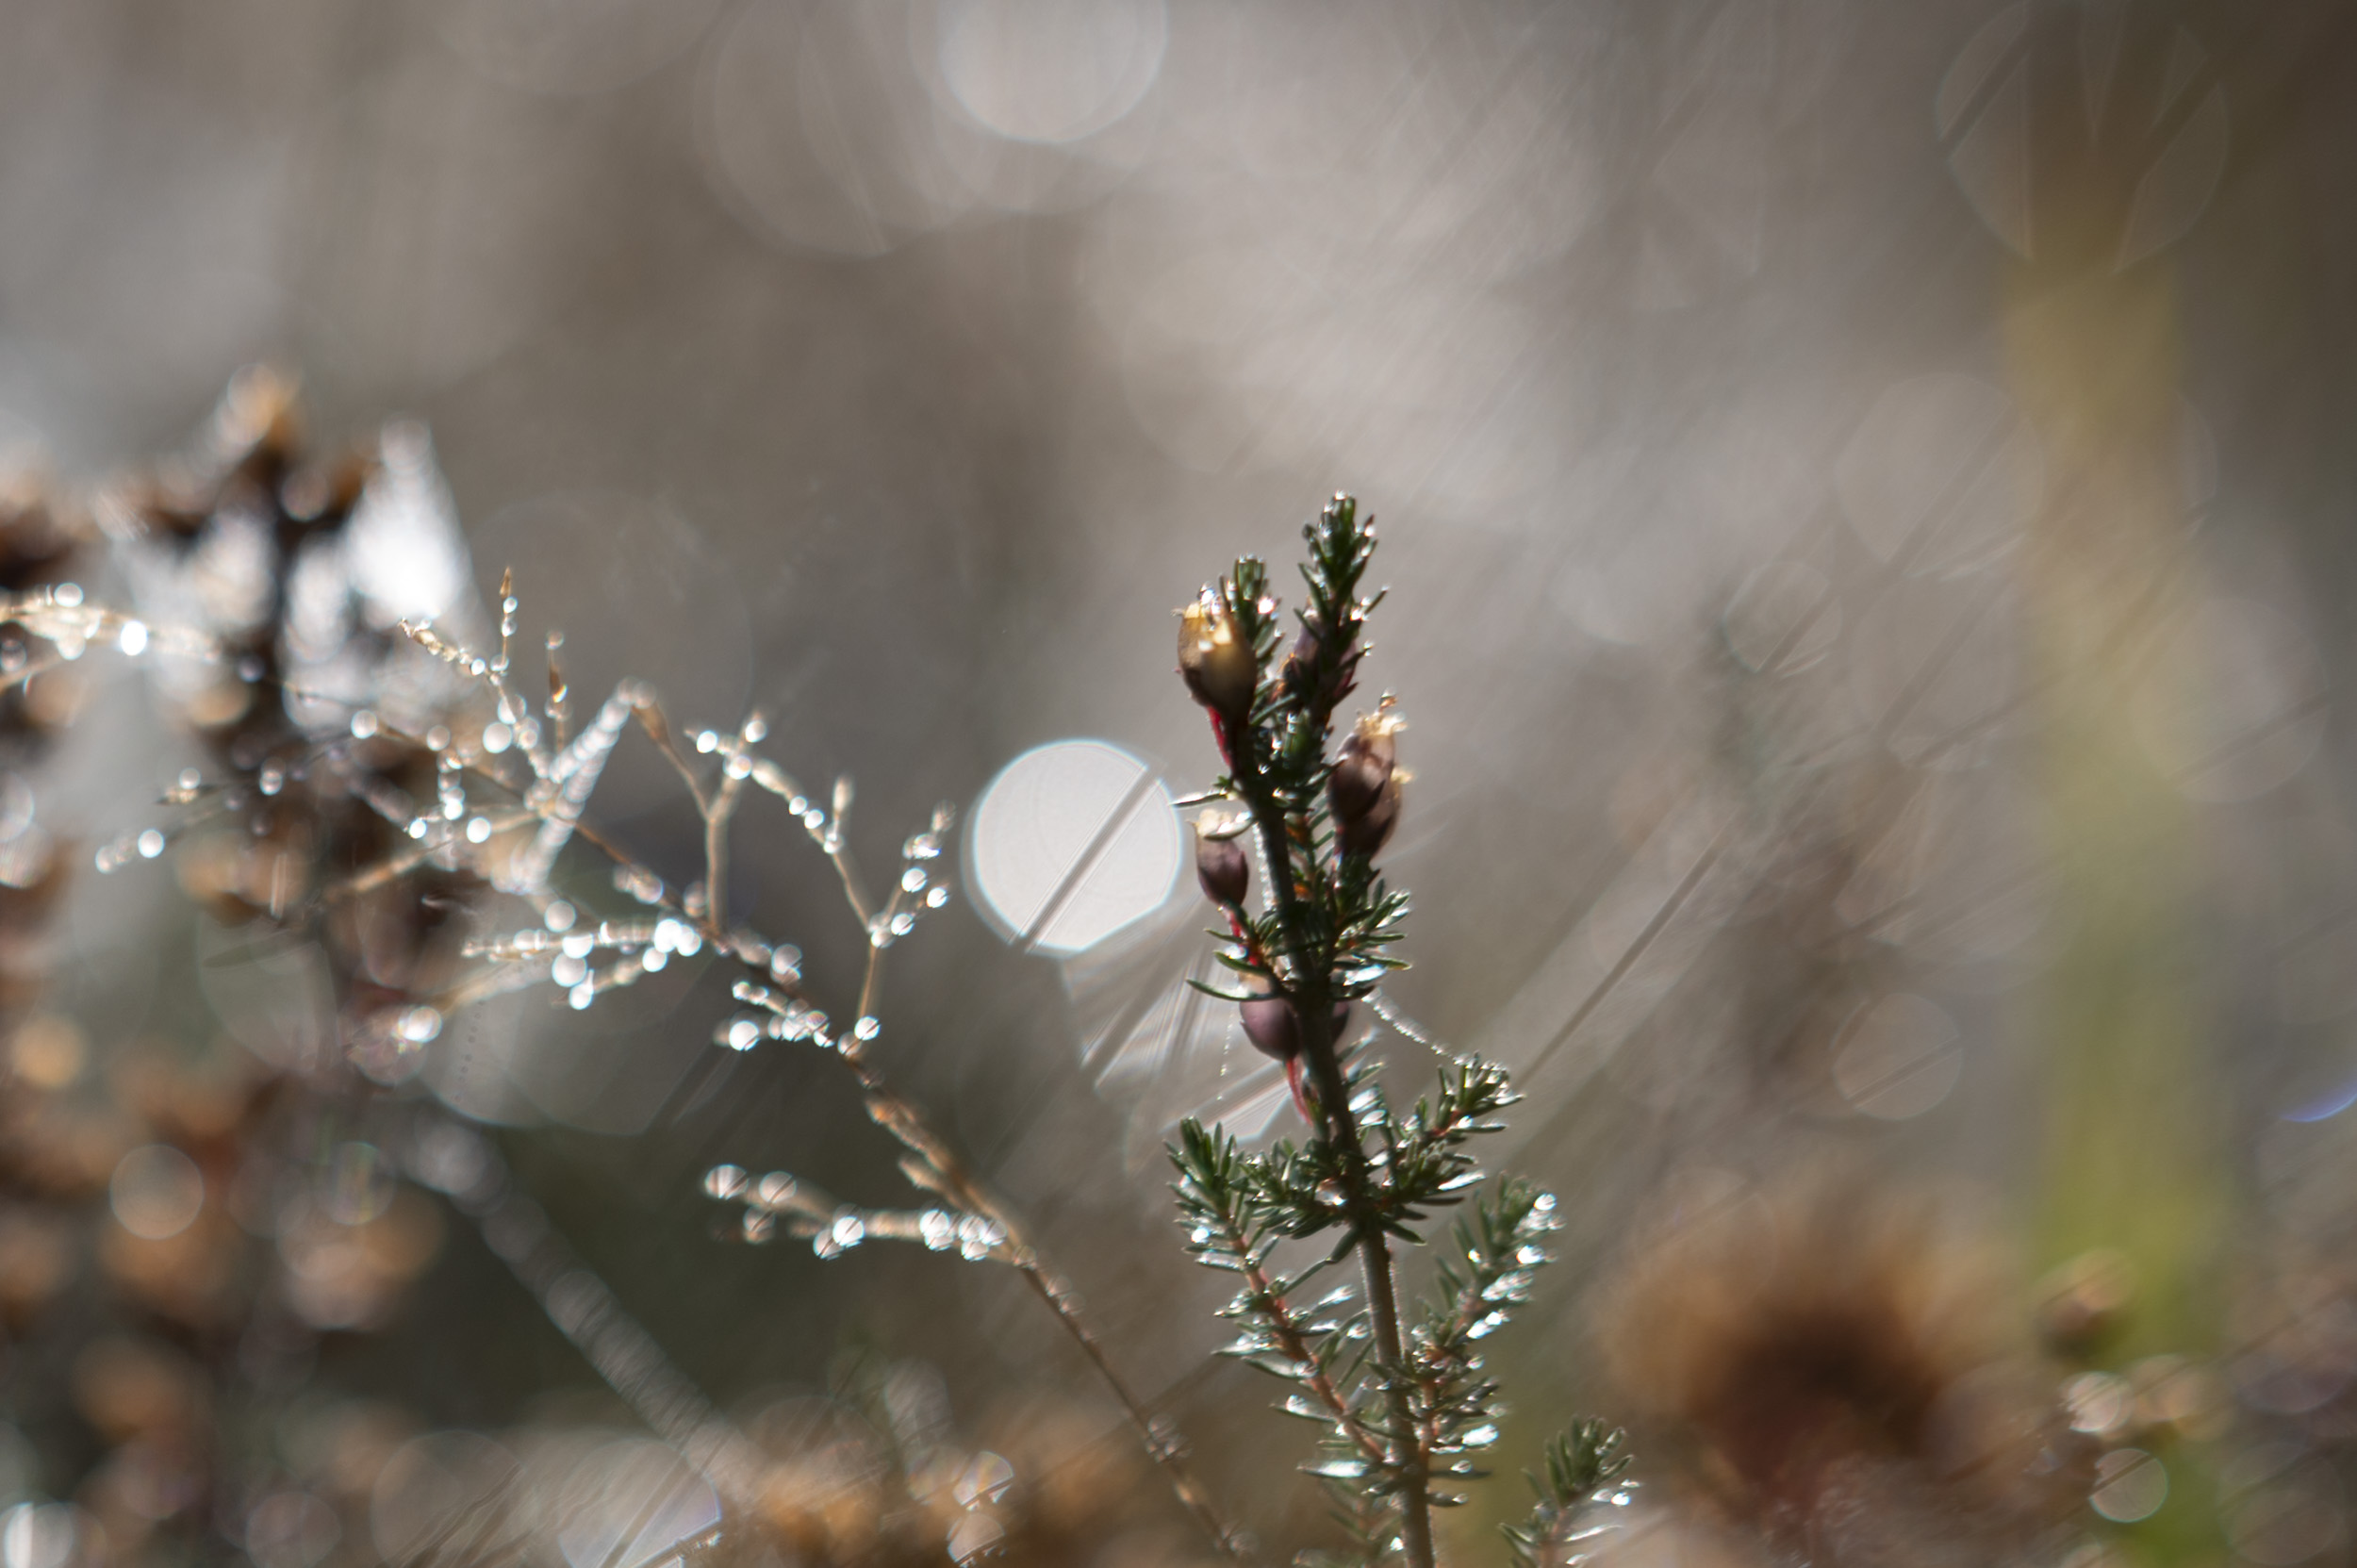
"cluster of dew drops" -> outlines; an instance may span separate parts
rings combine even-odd
[[[794,994],[799,987],[803,955],[798,947],[783,943],[766,949],[766,960],[756,946],[740,938],[739,950],[765,962],[775,987],[740,980],[733,989],[735,999],[763,1011],[734,1015],[714,1027],[714,1042],[739,1052],[750,1051],[766,1039],[812,1042],[823,1048],[855,1050],[880,1037],[882,1021],[871,1014],[857,1018],[846,1035],[832,1033],[829,1015]],[[882,951],[912,933],[922,916],[945,908],[952,894],[947,881],[937,880],[931,867],[943,853],[943,841],[953,821],[951,807],[938,806],[928,829],[907,838],[901,848],[901,871],[892,899],[865,921],[869,947]],[[835,821],[798,795],[788,800],[816,839],[832,854],[840,849],[840,798]]]
[[[743,1204],[742,1231],[745,1240],[758,1245],[774,1239],[781,1213],[813,1227],[809,1238],[814,1253],[821,1259],[834,1259],[867,1240],[873,1232],[868,1217],[849,1206],[838,1206],[830,1216],[810,1213],[799,1183],[787,1172],[773,1171],[755,1179],[738,1164],[723,1164],[709,1168],[702,1180],[706,1195],[718,1201]],[[932,1207],[913,1214],[915,1237],[933,1252],[956,1251],[968,1262],[990,1260],[1008,1239],[1000,1226],[987,1218]]]

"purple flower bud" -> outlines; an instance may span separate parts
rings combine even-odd
[[[1338,846],[1342,854],[1371,857],[1379,851],[1395,828],[1401,808],[1403,786],[1409,776],[1405,769],[1392,769],[1377,799],[1369,810],[1355,817],[1343,817],[1338,820]]]
[[[1374,714],[1362,715],[1337,753],[1328,780],[1329,803],[1334,817],[1344,826],[1377,810],[1395,769],[1396,756],[1395,735],[1404,725],[1392,714],[1392,699],[1386,698]]]
[[[1296,697],[1305,696],[1317,652],[1318,639],[1315,631],[1308,625],[1304,625],[1286,659],[1279,676],[1280,683],[1288,693]]]
[[[1242,906],[1249,889],[1249,859],[1242,834],[1249,820],[1245,817],[1223,817],[1208,812],[1195,820],[1195,868],[1206,898],[1223,907]]]
[[[1178,642],[1178,671],[1197,702],[1230,719],[1248,715],[1258,684],[1258,664],[1253,649],[1244,642],[1225,602],[1208,589],[1197,601],[1178,610],[1181,625]]]
[[[1331,703],[1346,694],[1353,686],[1357,666],[1364,652],[1363,646],[1353,644],[1336,659],[1333,668],[1321,672],[1318,667],[1323,651],[1324,631],[1315,624],[1305,622],[1282,668],[1278,680],[1288,695],[1300,701]]]
[[[1289,1061],[1299,1054],[1301,1048],[1298,1021],[1291,1000],[1283,997],[1270,996],[1248,999],[1240,1004],[1242,1022],[1248,1039],[1261,1051],[1279,1061]]]

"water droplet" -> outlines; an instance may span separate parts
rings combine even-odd
[[[896,937],[909,934],[913,930],[916,920],[914,915],[904,911],[892,916],[889,925],[890,932]]]
[[[429,820],[423,817],[412,818],[407,828],[407,835],[413,839],[421,840],[426,837],[429,831]]]
[[[743,1237],[747,1242],[757,1245],[770,1241],[774,1236],[776,1221],[772,1214],[758,1209],[748,1209],[743,1213],[740,1222]]]
[[[708,1169],[703,1180],[704,1190],[711,1197],[724,1201],[735,1198],[745,1190],[748,1179],[746,1170],[733,1164],[722,1164]]]
[[[791,945],[781,945],[771,952],[767,965],[773,977],[787,982],[799,980],[802,956],[799,949]]]
[[[283,768],[276,762],[264,765],[257,777],[257,786],[262,794],[267,797],[276,796],[284,788],[285,775]]]
[[[868,1015],[857,1020],[852,1032],[854,1038],[861,1042],[868,1042],[877,1038],[881,1032],[880,1019]]]
[[[151,828],[140,833],[137,841],[138,851],[142,858],[153,859],[160,855],[166,845],[165,835],[158,830]]]
[[[704,730],[697,733],[694,737],[695,750],[701,754],[708,754],[717,748],[720,738],[716,733],[710,730]]]
[[[670,954],[660,948],[651,948],[638,956],[640,966],[647,972],[651,973],[658,972],[667,966]]]
[[[999,1546],[1004,1535],[1003,1527],[987,1512],[969,1511],[961,1515],[948,1533],[946,1544],[949,1556],[960,1565],[970,1563]]]
[[[378,717],[373,711],[364,708],[354,712],[349,723],[350,734],[356,739],[367,739],[378,734],[380,723]]]
[[[503,754],[514,742],[514,731],[508,724],[496,720],[485,727],[482,735],[482,748],[487,754]]]
[[[742,728],[742,739],[749,744],[757,743],[765,739],[767,734],[766,721],[758,714],[747,717]]]
[[[925,901],[928,908],[937,910],[945,906],[949,900],[950,894],[947,886],[935,886],[928,892]]]
[[[864,1223],[856,1213],[847,1212],[836,1215],[831,1230],[837,1246],[843,1248],[856,1246],[865,1239],[865,1231]]]
[[[568,954],[559,956],[552,965],[551,977],[556,983],[569,988],[577,984],[586,978],[587,965],[585,959]]]
[[[904,859],[914,861],[931,860],[939,855],[941,849],[939,835],[928,833],[912,836],[904,844],[902,853]]]
[[[903,891],[914,894],[924,890],[928,882],[927,874],[920,867],[911,867],[903,873],[900,883]]]
[[[920,1236],[925,1246],[933,1251],[947,1250],[956,1241],[956,1226],[954,1216],[941,1210],[929,1210],[920,1214],[918,1224]]]
[[[486,817],[475,817],[467,822],[465,834],[469,842],[478,844],[486,842],[491,834],[492,826]]]
[[[129,619],[123,624],[118,634],[118,646],[126,656],[137,657],[143,653],[149,643],[149,630],[143,622],[136,619]]]
[[[587,932],[569,932],[562,937],[561,949],[568,957],[585,958],[598,946],[595,933]]]
[[[989,1257],[992,1249],[1003,1239],[997,1226],[978,1216],[967,1215],[961,1218],[958,1227],[961,1255],[968,1261],[981,1261]]]
[[[408,1009],[402,1015],[397,1031],[404,1039],[421,1045],[432,1041],[438,1036],[444,1022],[441,1013],[433,1006],[421,1004]]]
[[[998,1502],[1011,1487],[1015,1477],[1014,1469],[1009,1461],[997,1454],[985,1450],[976,1455],[953,1487],[953,1495],[962,1507],[971,1509],[981,1504]]]
[[[727,777],[733,780],[742,780],[750,776],[751,769],[751,760],[740,752],[730,756],[724,766],[724,771]]]
[[[577,1011],[585,1010],[591,1005],[595,999],[594,986],[585,982],[573,986],[568,999],[572,1008]]]
[[[725,1042],[729,1048],[740,1051],[750,1050],[760,1042],[763,1032],[761,1021],[749,1017],[739,1017],[728,1023]]]
[[[558,900],[551,902],[543,914],[543,923],[550,932],[562,933],[569,931],[577,919],[577,911],[568,900]]]
[[[192,794],[202,787],[203,780],[201,772],[195,767],[183,769],[177,777],[176,783],[179,789]]]
[[[437,724],[429,728],[424,737],[424,743],[430,751],[437,753],[444,751],[451,744],[451,734],[446,726]]]
[[[53,591],[53,598],[58,604],[69,607],[79,606],[83,602],[84,596],[82,588],[75,583],[67,582],[58,585]]]

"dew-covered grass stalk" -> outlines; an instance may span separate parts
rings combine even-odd
[[[781,1171],[755,1180],[736,1166],[716,1166],[705,1182],[713,1197],[744,1204],[747,1239],[766,1240],[782,1227],[830,1257],[869,1239],[914,1242],[1016,1268],[1081,1351],[1195,1523],[1223,1553],[1235,1556],[1239,1535],[1221,1516],[1192,1470],[1183,1443],[1167,1421],[1158,1421],[1114,1367],[1070,1282],[1050,1265],[1012,1210],[976,1175],[915,1106],[894,1089],[870,1048],[882,1032],[878,1014],[886,953],[926,913],[946,903],[947,887],[932,874],[953,817],[947,804],[902,847],[902,869],[881,904],[867,889],[850,854],[844,828],[855,795],[848,778],[835,781],[828,810],[754,748],[766,737],[766,721],[754,713],[731,733],[704,729],[692,736],[695,753],[719,755],[717,778],[684,750],[655,695],[629,683],[614,698],[679,773],[703,823],[704,875],[682,894],[597,839],[638,897],[693,921],[699,936],[746,967],[733,996],[749,1008],[716,1030],[716,1041],[741,1051],[768,1039],[807,1040],[839,1056],[859,1081],[870,1118],[901,1145],[903,1175],[944,1205],[931,1210],[866,1210],[841,1203],[806,1180]],[[749,783],[783,801],[836,871],[847,903],[868,937],[853,1025],[837,1029],[809,1000],[796,948],[768,942],[730,917],[728,831]],[[492,685],[503,718],[517,707],[503,682],[516,602],[503,581],[502,649],[493,660],[477,659],[416,627],[409,631],[431,651]],[[550,720],[560,723],[565,686],[552,657]],[[524,793],[527,806],[559,799],[545,778]]]
[[[668,966],[707,953],[739,970],[732,994],[744,1010],[717,1024],[715,1044],[742,1053],[771,1042],[807,1043],[844,1062],[859,1082],[869,1117],[902,1147],[901,1170],[933,1205],[883,1211],[846,1205],[798,1176],[719,1165],[705,1174],[708,1196],[742,1207],[741,1234],[750,1243],[792,1235],[831,1258],[870,1240],[903,1241],[1016,1268],[1112,1393],[1182,1505],[1220,1551],[1235,1556],[1239,1540],[1193,1475],[1183,1442],[1122,1379],[1070,1282],[1049,1263],[1014,1214],[889,1081],[874,1052],[887,951],[950,898],[939,869],[954,813],[946,805],[904,843],[888,898],[868,892],[847,841],[853,787],[839,778],[822,803],[760,750],[769,727],[758,712],[730,729],[680,732],[651,687],[626,680],[576,730],[556,633],[548,635],[548,697],[537,708],[518,684],[513,652],[519,602],[506,576],[502,578],[496,647],[480,652],[421,622],[402,622],[406,639],[457,677],[446,721],[414,733],[387,714],[281,680],[284,696],[350,713],[291,764],[290,777],[314,769],[344,778],[354,745],[398,744],[433,758],[434,798],[422,801],[352,775],[351,790],[400,831],[401,850],[333,880],[272,917],[299,926],[377,886],[427,870],[468,873],[526,905],[536,923],[468,939],[463,972],[408,1014],[432,1022],[407,1032],[410,1058],[451,1012],[508,991],[552,982],[577,1011]],[[780,801],[832,866],[868,947],[851,1022],[838,1024],[815,1003],[797,946],[766,938],[731,911],[730,829],[753,791]],[[635,725],[675,768],[701,821],[702,875],[675,886],[584,819],[611,753]],[[0,676],[1,691],[103,640],[206,665],[230,655],[206,638],[83,602],[78,591],[42,589],[0,602],[0,612],[49,645],[50,652]],[[578,882],[558,883],[561,858],[576,842],[605,858],[620,908],[601,913],[584,905]],[[242,799],[239,786],[189,776],[164,801],[184,809]],[[159,853],[168,836],[153,829],[100,850],[102,872]]]

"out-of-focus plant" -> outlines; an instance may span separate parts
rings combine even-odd
[[[1218,1129],[1186,1120],[1171,1151],[1190,1249],[1207,1265],[1240,1275],[1243,1286],[1225,1312],[1243,1330],[1228,1351],[1282,1379],[1291,1389],[1282,1408],[1321,1428],[1320,1457],[1309,1469],[1330,1488],[1356,1562],[1434,1563],[1431,1509],[1463,1503],[1505,1410],[1479,1347],[1528,1296],[1557,1219],[1555,1197],[1511,1178],[1487,1185],[1469,1146],[1516,1099],[1505,1070],[1470,1055],[1443,1065],[1436,1092],[1404,1112],[1393,1109],[1365,1039],[1350,1034],[1351,1012],[1401,960],[1393,953],[1409,901],[1373,864],[1397,824],[1408,775],[1397,764],[1398,716],[1388,696],[1333,746],[1336,709],[1355,689],[1367,618],[1382,596],[1360,594],[1376,537],[1351,497],[1339,495],[1307,529],[1299,633],[1280,660],[1277,608],[1263,563],[1248,556],[1180,611],[1179,674],[1209,718],[1226,769],[1206,797],[1243,808],[1197,821],[1198,880],[1228,926],[1221,954],[1249,1039],[1283,1065],[1310,1136],[1252,1155]],[[1552,1455],[1534,1516],[1511,1540],[1529,1561],[1563,1561],[1587,1505],[1602,1494],[1623,1501],[1618,1436],[1586,1422]],[[1470,1199],[1424,1303],[1403,1308],[1399,1247],[1425,1247],[1431,1212]],[[1323,1275],[1356,1254],[1360,1279],[1308,1298]],[[1264,894],[1253,910],[1246,840],[1258,849]]]
[[[901,1170],[930,1201],[894,1210],[855,1209],[792,1173],[717,1165],[704,1178],[709,1197],[739,1207],[747,1242],[791,1234],[830,1259],[872,1239],[907,1241],[1017,1269],[1111,1388],[1183,1504],[1223,1549],[1238,1542],[1192,1474],[1182,1442],[1118,1374],[1067,1279],[1047,1263],[1016,1216],[888,1079],[875,1054],[886,952],[951,897],[940,863],[954,814],[946,804],[902,844],[892,885],[881,899],[867,886],[846,836],[854,790],[847,777],[816,799],[759,749],[769,734],[763,715],[683,735],[651,687],[627,678],[579,725],[555,629],[548,633],[545,695],[528,696],[514,654],[520,599],[503,577],[493,641],[475,647],[482,617],[463,585],[467,567],[448,509],[420,429],[393,426],[379,452],[323,466],[299,460],[291,382],[253,371],[232,384],[195,458],[112,492],[104,513],[150,619],[40,591],[10,607],[59,662],[97,640],[159,655],[167,685],[219,763],[217,778],[191,769],[165,796],[187,814],[174,827],[125,834],[98,852],[102,871],[153,858],[182,838],[182,883],[226,923],[269,923],[321,940],[338,995],[337,1060],[306,1064],[321,1087],[404,1082],[452,1012],[515,988],[553,983],[574,1010],[707,950],[735,967],[738,1012],[715,1028],[715,1044],[742,1053],[772,1041],[811,1044],[846,1064],[861,1086],[870,1116],[902,1146]],[[773,798],[831,864],[869,952],[849,1023],[819,1006],[797,949],[732,917],[730,829],[750,797]],[[547,1292],[538,1243],[507,1249],[491,1234],[515,1199],[494,1153],[471,1138],[457,1175],[438,1171],[453,1134],[427,1126],[413,1166],[470,1213],[593,1362],[667,1439],[725,1483],[744,1456],[737,1444],[664,1376],[617,1375],[645,1357],[613,1356]],[[674,767],[702,823],[702,877],[675,887],[584,819],[609,758],[634,727]],[[454,944],[440,937],[452,916],[482,904],[477,928],[497,918],[492,895],[523,903],[534,923]],[[614,907],[594,909],[561,863],[577,843],[609,862]]]
[[[375,448],[321,464],[302,455],[290,382],[252,371],[234,383],[196,453],[104,494],[97,513],[134,592],[136,613],[87,602],[73,585],[20,585],[0,614],[25,634],[9,689],[105,644],[144,659],[213,766],[185,771],[163,797],[181,816],[100,847],[101,871],[156,859],[178,840],[181,882],[221,922],[307,947],[324,966],[331,1006],[323,1033],[285,1051],[228,1152],[196,1150],[296,1192],[273,1220],[288,1281],[270,1293],[315,1329],[365,1326],[427,1254],[371,1285],[366,1228],[417,1205],[393,1190],[395,1167],[450,1197],[602,1376],[724,1501],[721,1534],[762,1518],[766,1473],[755,1447],[703,1401],[554,1235],[489,1145],[442,1117],[404,1114],[376,1093],[414,1077],[450,1013],[497,994],[548,984],[573,1009],[700,955],[732,966],[738,1011],[717,1023],[715,1044],[740,1052],[772,1042],[813,1045],[848,1067],[922,1199],[900,1209],[849,1206],[797,1173],[714,1165],[703,1182],[750,1243],[792,1235],[832,1258],[871,1240],[901,1240],[1017,1269],[1111,1388],[1178,1497],[1219,1550],[1251,1553],[1196,1481],[1178,1436],[1124,1381],[1066,1283],[1001,1199],[888,1079],[877,1051],[886,954],[950,897],[939,871],[949,807],[907,837],[884,896],[870,891],[849,844],[849,780],[816,796],[765,752],[765,717],[684,731],[651,687],[625,679],[578,724],[555,631],[547,635],[546,691],[527,694],[515,652],[520,600],[507,578],[487,619],[466,589],[466,554],[422,430],[391,425]],[[1358,595],[1375,538],[1346,497],[1312,524],[1301,634],[1282,662],[1264,568],[1249,559],[1185,612],[1180,665],[1228,764],[1213,794],[1244,809],[1201,824],[1197,868],[1226,920],[1244,1032],[1282,1065],[1310,1137],[1258,1155],[1190,1121],[1173,1150],[1195,1253],[1244,1277],[1235,1352],[1294,1384],[1289,1408],[1326,1428],[1320,1462],[1360,1560],[1433,1564],[1430,1509],[1460,1502],[1505,1409],[1479,1346],[1526,1297],[1557,1221],[1553,1196],[1510,1179],[1485,1185],[1470,1147],[1515,1099],[1504,1071],[1470,1057],[1447,1065],[1436,1094],[1395,1113],[1348,1017],[1389,968],[1408,901],[1373,867],[1400,815],[1399,720],[1388,698],[1330,747],[1335,708],[1353,691],[1370,601]],[[868,949],[853,1005],[831,1015],[793,946],[754,931],[730,896],[732,828],[753,800],[774,801],[832,867]],[[701,876],[675,886],[595,827],[586,813],[609,759],[634,727],[672,765],[702,824]],[[1599,1496],[1625,1502],[1618,1435],[1586,1423],[1551,1452],[1535,1513],[1511,1541],[1529,1563],[1572,1561]],[[1397,1247],[1422,1247],[1432,1213],[1471,1200],[1423,1305],[1403,1300]],[[1362,1284],[1301,1304],[1314,1278],[1355,1253]],[[611,898],[570,867],[584,846],[608,863]],[[1250,908],[1253,851],[1266,890]]]
[[[1750,1197],[1641,1228],[1601,1298],[1599,1327],[1606,1364],[1652,1451],[1670,1456],[1704,1510],[1782,1550],[1832,1565],[1922,1560],[1929,1543],[1986,1561],[2031,1551],[2085,1504],[2096,1454],[2055,1397],[1996,1246],[1927,1198],[1848,1166],[1779,1179]]]

